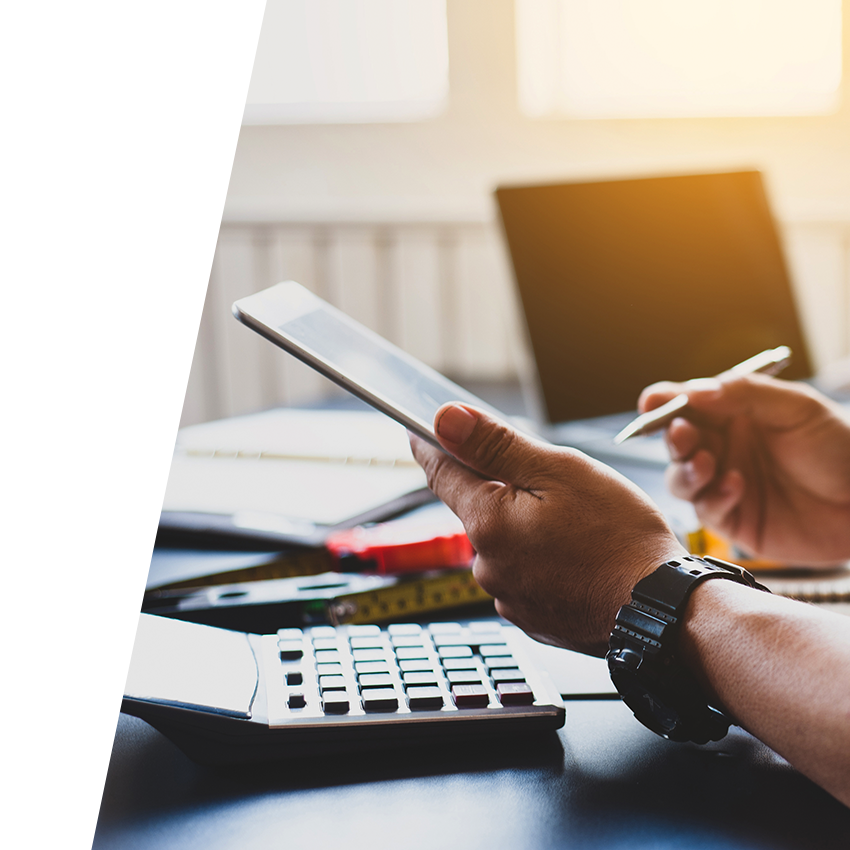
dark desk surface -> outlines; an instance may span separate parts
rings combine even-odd
[[[569,702],[566,728],[537,740],[473,747],[455,752],[396,752],[277,765],[260,769],[211,769],[196,766],[165,738],[137,718],[120,717],[93,848],[152,848],[269,850],[273,848],[354,848],[366,850],[449,847],[524,850],[535,848],[642,848],[826,850],[850,847],[850,811],[800,775],[758,741],[736,729],[724,741],[705,747],[669,743],[642,728],[618,700]]]

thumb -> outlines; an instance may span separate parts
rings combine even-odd
[[[440,444],[449,452],[468,467],[488,479],[496,479],[524,489],[530,488],[533,482],[546,467],[545,458],[547,447],[520,433],[505,423],[473,407],[456,403],[450,403],[440,408],[435,416],[434,429]]]

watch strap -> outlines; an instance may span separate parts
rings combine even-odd
[[[666,562],[640,581],[633,590],[631,602],[619,610],[609,644],[608,662],[613,681],[624,700],[642,722],[654,731],[673,740],[703,742],[722,739],[732,721],[719,709],[711,706],[693,676],[677,659],[678,633],[691,593],[702,582],[716,578],[730,580],[761,590],[766,590],[746,569],[715,558],[689,555]]]
[[[768,590],[756,581],[751,573],[739,566],[714,558],[689,555],[666,562],[638,582],[633,590],[631,603],[620,608],[611,638],[612,648],[619,638],[639,643],[650,655],[671,654],[675,648],[675,636],[692,592],[701,583],[712,578],[723,578],[761,590]]]

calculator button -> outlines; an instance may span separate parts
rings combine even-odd
[[[459,623],[449,622],[444,623],[431,623],[428,628],[432,635],[441,634],[447,634],[459,632],[463,629]]]
[[[407,689],[408,704],[411,710],[433,710],[442,708],[444,703],[442,692],[436,687],[415,687]]]
[[[333,650],[337,650],[339,645],[336,639],[324,638],[313,638],[313,644],[314,650],[318,651]]]
[[[433,637],[434,644],[438,647],[464,645],[469,646],[471,642],[468,635],[458,633],[456,634],[450,634],[446,635],[438,634]]]
[[[398,709],[398,694],[392,689],[386,688],[384,689],[367,689],[362,694],[362,703],[365,711],[394,711]]]
[[[487,658],[485,663],[490,670],[498,668],[512,668],[517,666],[516,660],[510,655],[503,656],[496,656]]]
[[[385,661],[385,655],[383,650],[369,649],[363,649],[359,650],[353,650],[352,655],[355,662],[366,662]]]
[[[290,709],[303,708],[306,704],[306,700],[303,693],[291,693],[288,698],[287,704]]]
[[[485,621],[481,622],[472,622],[469,626],[470,631],[478,634],[493,633],[500,635],[502,630],[502,626],[500,623],[492,621],[488,622]]]
[[[382,649],[384,645],[383,637],[379,636],[357,636],[351,637],[350,642],[352,649]]]
[[[317,664],[332,663],[338,663],[342,661],[341,656],[338,650],[323,650],[315,652],[315,659]]]
[[[450,658],[471,657],[473,653],[471,649],[467,644],[463,646],[446,646],[439,649],[439,654],[441,658]]]
[[[303,636],[303,631],[299,628],[285,628],[277,630],[277,636],[279,640],[296,640],[300,641]]]
[[[409,659],[399,660],[398,664],[402,672],[431,671],[433,670],[434,665],[432,661],[425,658],[420,658],[416,659]]]
[[[316,665],[316,672],[318,676],[333,675],[343,675],[343,667],[341,663],[320,663]]]
[[[428,652],[425,647],[419,646],[417,647],[398,647],[395,652],[397,658],[400,660],[423,659],[428,657]]]
[[[356,673],[359,675],[366,674],[388,674],[390,670],[388,663],[381,661],[379,662],[359,662],[354,665]]]
[[[344,690],[346,686],[346,679],[342,676],[321,676],[319,679],[319,687],[323,694],[325,691],[336,690]]]
[[[514,683],[525,682],[525,676],[518,668],[507,668],[505,669],[494,669],[491,673],[491,678],[495,684],[506,683]]]
[[[533,703],[534,697],[532,690],[525,682],[512,682],[499,684],[496,689],[498,698],[503,705],[529,705]]]
[[[347,627],[347,630],[349,637],[356,636],[366,636],[379,635],[381,631],[380,627],[376,625],[352,625]]]
[[[303,676],[301,671],[290,671],[286,673],[285,679],[288,686],[295,686],[303,684]]]
[[[507,656],[511,654],[511,650],[504,644],[490,644],[486,645],[481,645],[479,650],[481,655],[486,658],[500,656]]]
[[[394,647],[419,647],[423,646],[423,636],[420,634],[416,635],[393,635],[391,638],[391,642]]]
[[[315,626],[310,631],[311,637],[315,639],[320,638],[331,638],[336,639],[337,635],[337,630],[331,626]]]
[[[287,640],[283,641],[278,641],[278,651],[281,660],[297,660],[303,657],[303,647],[301,641]]]
[[[359,684],[361,689],[368,688],[391,688],[393,684],[393,677],[388,674],[367,674],[359,676]]]
[[[426,672],[411,672],[403,674],[403,681],[409,692],[409,686],[437,685],[439,680],[438,675],[433,671]]]
[[[421,626],[417,624],[392,624],[387,626],[387,631],[391,636],[413,635],[417,635],[421,634],[422,630]]]
[[[483,685],[466,684],[460,684],[452,686],[452,694],[455,703],[458,708],[466,708],[485,707],[489,705],[489,696],[487,690]]]
[[[475,670],[447,670],[446,676],[450,684],[482,684],[482,679],[481,674]]]
[[[350,708],[350,702],[347,693],[343,691],[329,691],[322,696],[322,708],[325,713],[339,714],[348,712]]]
[[[444,668],[447,670],[463,670],[478,669],[478,661],[472,657],[465,657],[463,658],[445,658],[442,663]]]

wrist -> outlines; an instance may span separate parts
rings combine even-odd
[[[719,687],[711,660],[724,650],[725,645],[736,640],[733,624],[739,622],[752,606],[762,600],[759,594],[752,595],[751,588],[731,581],[710,581],[700,584],[691,594],[682,623],[679,639],[679,657],[708,697],[716,704],[725,704]]]

